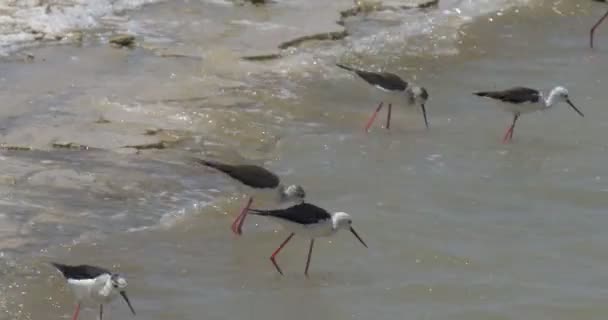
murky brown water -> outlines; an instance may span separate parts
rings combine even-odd
[[[286,2],[267,10],[219,2],[185,1],[150,5],[130,14],[121,26],[142,34],[146,49],[118,50],[97,42],[106,32],[88,34],[83,46],[49,46],[30,50],[36,57],[32,63],[9,59],[0,65],[0,131],[3,144],[32,146],[34,151],[2,151],[0,182],[0,319],[34,319],[69,318],[73,305],[72,297],[47,261],[97,264],[118,269],[129,277],[129,294],[140,319],[560,319],[601,319],[606,315],[607,216],[608,171],[606,167],[608,118],[603,100],[608,74],[608,30],[600,31],[595,52],[587,48],[587,29],[607,6],[581,1],[540,1],[473,19],[467,24],[441,12],[471,6],[467,1],[448,1],[432,12],[380,13],[346,23],[353,36],[335,43],[319,43],[288,52],[285,58],[265,63],[240,61],[240,52],[267,52],[274,36],[254,32],[251,20],[271,30],[289,23],[305,25],[306,13],[291,14],[305,7],[312,12],[324,11],[319,3]],[[347,233],[316,243],[309,280],[303,274],[307,242],[300,238],[289,244],[278,259],[286,274],[280,278],[267,258],[286,235],[264,219],[252,216],[241,239],[229,233],[229,224],[244,200],[237,186],[220,174],[193,166],[185,160],[192,154],[265,164],[288,181],[305,185],[310,201],[329,209],[349,212],[370,248],[366,250]],[[417,109],[395,108],[390,133],[376,126],[368,136],[362,133],[363,123],[383,94],[332,65],[338,61],[375,68],[384,67],[415,79],[431,91],[428,106],[431,129],[427,132]],[[510,146],[499,143],[511,117],[470,92],[519,85],[548,89],[558,84],[568,87],[572,99],[587,116],[582,119],[564,105],[547,112],[522,116]],[[118,300],[107,308],[107,319],[130,319],[128,308]],[[69,142],[94,147],[91,151],[51,147]],[[166,149],[137,150],[131,146],[153,144],[164,140]],[[404,18],[419,22],[422,28],[394,27]],[[97,314],[86,310],[81,319],[93,319]],[[163,52],[192,57],[162,57]],[[269,42],[255,47],[256,36]]]

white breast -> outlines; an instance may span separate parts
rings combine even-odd
[[[335,232],[333,228],[331,219],[324,220],[318,223],[308,225],[304,225],[297,223],[292,222],[284,219],[269,217],[280,225],[286,230],[302,237],[313,238],[332,236]]]
[[[68,279],[68,285],[75,295],[77,300],[83,304],[89,306],[95,306],[109,302],[115,298],[117,294],[117,290],[113,290],[109,275],[102,275],[94,279]]]
[[[544,104],[542,102],[532,103],[524,103],[516,104],[501,102],[497,102],[500,108],[508,112],[513,113],[528,113],[532,112],[539,111],[545,108]]]
[[[68,285],[73,292],[75,296],[78,301],[90,300],[91,292],[97,287],[96,283],[96,279],[82,279],[78,280],[74,279],[68,279]]]

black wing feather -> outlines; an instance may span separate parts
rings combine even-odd
[[[95,278],[103,274],[113,274],[109,270],[99,267],[87,265],[79,265],[73,266],[52,262],[50,263],[55,267],[62,273],[65,278],[70,279],[90,279]]]
[[[305,225],[317,223],[331,218],[331,214],[323,208],[307,203],[300,203],[302,204],[295,205],[285,209],[275,210],[262,210],[250,209],[251,213],[262,216],[269,216]]]
[[[534,89],[523,87],[516,87],[501,91],[474,92],[474,94],[479,96],[492,98],[498,100],[505,102],[517,104],[524,103],[535,103],[539,101],[541,97],[540,92]]]
[[[337,66],[343,69],[354,72],[360,77],[364,80],[370,84],[375,86],[379,86],[387,90],[396,91],[403,91],[408,87],[408,83],[395,74],[387,72],[380,72],[378,73],[361,70],[340,64],[337,64]]]
[[[382,87],[387,90],[396,91],[402,91],[406,89],[408,85],[407,82],[403,81],[400,77],[394,74],[386,72],[378,73],[369,72],[365,71],[359,71],[355,73],[367,82],[373,85]]]
[[[273,173],[262,167],[253,165],[231,165],[209,160],[195,159],[198,163],[221,171],[246,185],[256,188],[275,188],[279,185],[280,181],[279,177]]]

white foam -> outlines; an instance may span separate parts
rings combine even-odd
[[[417,10],[383,11],[371,14],[368,18],[397,22],[403,22],[396,26],[385,27],[368,35],[354,38],[348,50],[360,54],[369,54],[394,50],[402,55],[404,53],[414,55],[424,54],[447,55],[453,55],[458,54],[458,42],[461,38],[460,29],[464,24],[469,23],[475,18],[495,12],[500,12],[511,7],[528,4],[531,0],[487,0],[465,1],[450,0],[440,2],[441,9],[424,11]],[[412,46],[412,41],[421,36],[425,38],[431,38],[431,41],[416,42]]]
[[[12,1],[8,0],[0,0],[0,8],[4,15],[0,16],[0,54],[7,54],[23,45],[42,39],[60,39],[70,32],[77,30],[84,30],[98,27],[103,23],[108,22],[101,19],[129,10],[135,9],[147,4],[162,1],[160,0],[78,0],[56,1],[51,0],[46,2],[29,0]]]

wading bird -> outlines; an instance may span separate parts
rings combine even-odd
[[[200,159],[194,159],[197,163],[213,168],[226,174],[251,189],[250,195],[247,203],[231,225],[232,231],[238,235],[242,234],[242,227],[249,209],[251,207],[254,198],[252,194],[267,191],[271,191],[276,202],[281,203],[290,203],[297,204],[303,202],[306,194],[302,186],[296,185],[284,186],[277,175],[262,167],[254,165],[232,165],[215,161],[204,160]]]
[[[76,297],[77,303],[72,320],[77,320],[80,310],[82,304],[89,306],[99,306],[99,319],[103,320],[103,305],[109,303],[119,295],[125,300],[133,315],[136,314],[126,293],[127,282],[125,278],[118,274],[111,272],[106,269],[99,267],[87,265],[82,265],[72,266],[53,262],[52,265],[60,271],[66,280],[68,285]]]
[[[285,209],[275,210],[262,210],[250,209],[251,214],[263,216],[270,218],[278,223],[285,229],[291,233],[272,254],[270,259],[278,272],[283,275],[282,271],[275,260],[276,256],[292,238],[296,234],[303,237],[311,239],[305,269],[305,274],[307,277],[315,238],[332,236],[342,229],[348,230],[367,248],[366,244],[352,227],[352,220],[349,214],[341,212],[330,213],[322,208],[308,203],[302,203]]]
[[[383,91],[406,97],[408,105],[417,105],[421,108],[423,115],[426,128],[429,128],[426,111],[425,104],[429,97],[428,91],[424,87],[414,86],[409,84],[393,73],[383,72],[378,73],[361,70],[341,64],[335,64],[341,68],[353,72],[369,84]],[[373,123],[377,115],[383,106],[383,102],[380,103],[366,124],[364,129],[367,132]],[[390,129],[390,124],[392,107],[392,103],[389,103],[386,124],[386,129]]]
[[[560,86],[558,86],[551,90],[547,98],[544,98],[543,93],[539,90],[523,87],[516,87],[501,91],[474,92],[478,96],[491,98],[497,102],[500,108],[513,114],[513,120],[511,125],[507,130],[503,138],[503,144],[512,140],[515,124],[521,114],[526,113],[543,110],[547,110],[560,102],[565,102],[582,117],[584,117],[583,113],[577,108],[574,105],[569,98],[568,90]]]

